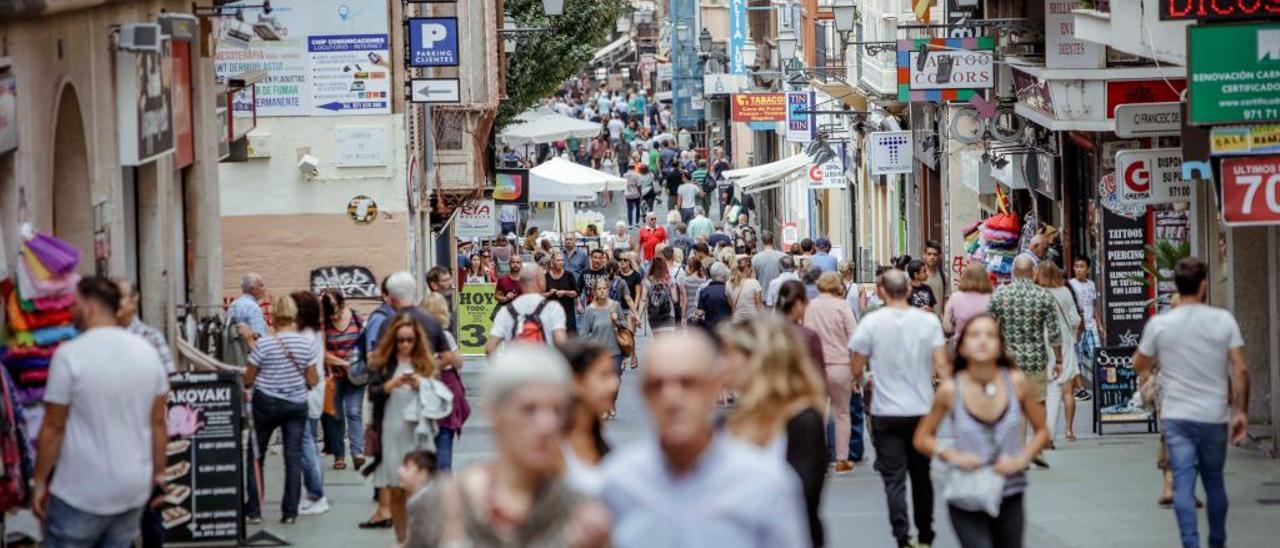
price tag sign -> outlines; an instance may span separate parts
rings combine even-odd
[[[1280,156],[1267,156],[1225,159],[1222,163],[1222,172],[1221,199],[1224,221],[1231,226],[1280,225]]]

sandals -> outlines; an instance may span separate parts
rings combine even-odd
[[[391,518],[386,518],[382,520],[375,520],[371,517],[370,520],[358,524],[358,528],[363,529],[388,529],[393,526],[393,522]]]
[[[337,459],[334,461],[333,468],[335,470],[342,470],[346,469],[346,464],[345,459]]]
[[[363,469],[366,459],[362,456],[352,457],[353,465],[356,470],[360,470]]]

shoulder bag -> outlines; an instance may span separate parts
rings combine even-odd
[[[624,357],[629,357],[634,355],[635,345],[635,340],[634,331],[619,319],[614,325],[616,339]],[[615,303],[610,309],[612,315],[617,308]]]
[[[993,470],[995,456],[993,455],[984,466],[974,470],[965,470],[952,466],[942,495],[948,504],[967,511],[975,512],[982,511],[994,518],[999,516],[1006,478]],[[994,427],[982,423],[984,432],[998,455],[999,446],[995,437]],[[953,424],[959,406],[964,405],[962,392],[958,389],[955,396],[956,400],[952,412]],[[1012,398],[1008,405],[1018,405],[1016,398]]]

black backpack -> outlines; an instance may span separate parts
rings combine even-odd
[[[648,316],[651,322],[664,322],[674,318],[674,302],[671,295],[670,288],[667,283],[653,283],[650,288],[647,299],[647,310]]]

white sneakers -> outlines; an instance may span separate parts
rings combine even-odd
[[[317,515],[325,513],[329,510],[329,504],[326,497],[322,497],[316,500],[312,500],[304,496],[299,505],[299,515]]]

